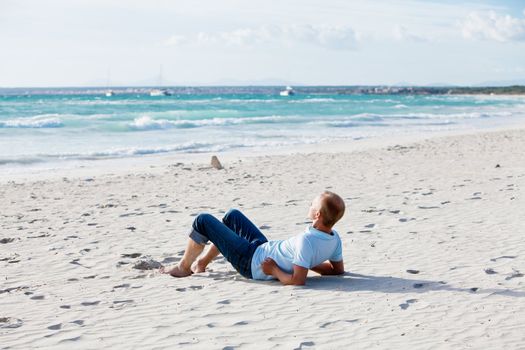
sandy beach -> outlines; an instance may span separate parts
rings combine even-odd
[[[525,231],[523,190],[525,186],[525,128],[373,145],[357,149],[350,143],[340,146],[339,152],[304,152],[277,155],[231,156],[222,159],[225,170],[211,169],[207,160],[181,161],[174,156],[158,164],[115,171],[87,169],[34,179],[16,178],[0,183],[0,349],[54,348],[111,349],[309,349],[379,348],[388,349],[517,349],[525,347]],[[284,239],[303,230],[311,198],[326,188],[344,197],[348,212],[335,228],[342,237],[346,275],[334,277],[321,277],[311,271],[305,287],[286,287],[277,282],[262,282],[243,279],[222,257],[213,262],[207,272],[180,279],[135,267],[149,267],[153,260],[167,266],[180,260],[192,220],[197,214],[205,211],[220,217],[229,207],[243,210],[270,239]]]

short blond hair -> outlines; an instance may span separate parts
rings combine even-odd
[[[340,220],[343,216],[345,211],[345,204],[343,199],[338,195],[330,191],[324,191],[321,195],[321,206],[320,211],[322,218],[323,225],[330,227],[334,226],[336,222]]]

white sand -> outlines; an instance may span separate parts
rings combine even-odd
[[[352,143],[340,149],[347,153],[278,155],[221,159],[226,170],[217,171],[202,163],[162,165],[107,174],[89,169],[39,181],[18,179],[0,185],[0,240],[0,304],[0,349],[57,348],[138,348],[194,348],[198,349],[309,348],[333,349],[348,348],[444,348],[509,349],[525,347],[525,205],[525,129],[437,138],[424,141],[352,150]],[[284,287],[278,282],[260,282],[243,279],[222,257],[213,263],[208,272],[181,279],[131,268],[141,258],[121,257],[135,252],[165,263],[177,262],[186,243],[186,233],[195,214],[206,211],[219,216],[230,207],[240,208],[259,225],[270,239],[283,239],[304,229],[307,208],[314,195],[327,188],[345,197],[349,211],[336,227],[343,239],[346,276],[321,278],[311,271],[305,287]]]

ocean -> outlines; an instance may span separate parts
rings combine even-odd
[[[318,88],[316,93],[304,92],[297,88],[297,95],[286,97],[279,96],[279,87],[245,87],[239,91],[229,88],[216,87],[190,91],[174,88],[172,96],[151,97],[147,93],[125,92],[109,97],[91,90],[65,89],[43,93],[39,90],[0,94],[0,168],[21,167],[42,164],[53,166],[66,165],[73,161],[95,161],[102,159],[141,157],[153,154],[171,154],[233,151],[241,149],[263,150],[296,147],[307,144],[318,144],[321,150],[324,144],[340,141],[356,141],[369,138],[385,138],[402,134],[436,133],[498,127],[525,121],[525,97],[516,96],[422,95],[341,95]]]

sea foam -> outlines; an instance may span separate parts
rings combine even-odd
[[[304,117],[292,116],[264,116],[258,117],[224,118],[198,119],[199,120],[182,119],[178,120],[154,119],[149,116],[144,116],[133,119],[135,120],[127,125],[132,129],[137,130],[154,130],[176,128],[193,128],[207,126],[224,126],[244,124],[262,124],[285,123],[291,123],[304,121]]]
[[[63,124],[60,118],[54,117],[54,115],[42,115],[26,118],[19,118],[2,121],[0,121],[0,128],[55,128],[62,127]]]

